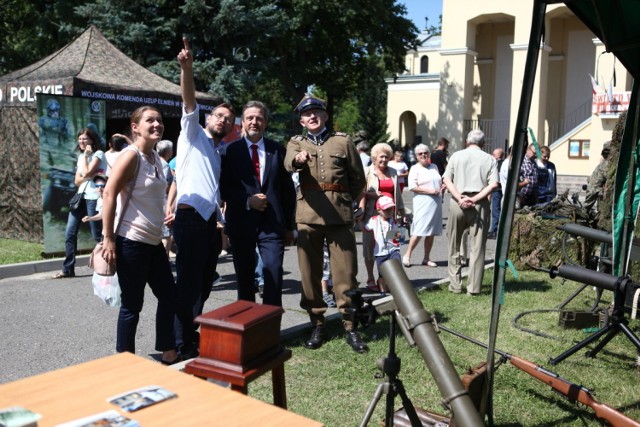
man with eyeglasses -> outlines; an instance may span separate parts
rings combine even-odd
[[[483,151],[485,134],[480,130],[476,129],[469,132],[467,138],[467,147],[463,150],[455,152],[450,158],[443,176],[443,182],[451,194],[447,232],[449,243],[448,264],[449,290],[454,293],[462,293],[461,273],[462,269],[460,255],[463,232],[468,229],[470,249],[467,294],[472,296],[480,294],[484,271],[484,260],[488,230],[490,222],[490,205],[489,196],[498,183],[497,161],[489,154]]]
[[[236,275],[238,299],[255,302],[255,273],[257,261],[256,246],[261,260],[264,283],[262,297],[262,303],[282,307],[282,293],[284,246],[293,243],[294,217],[296,195],[291,175],[284,169],[285,147],[264,137],[268,119],[268,109],[261,101],[249,101],[243,108],[241,119],[243,134],[242,138],[226,146],[222,152],[222,165],[220,183],[221,195],[226,204],[226,217],[225,231],[233,243],[233,262]]]
[[[177,56],[181,69],[181,89],[183,104],[183,113],[181,121],[181,132],[177,141],[176,174],[177,193],[173,233],[177,248],[176,259],[177,284],[181,300],[192,307],[193,318],[201,314],[205,303],[209,296],[215,279],[218,259],[221,249],[221,236],[216,223],[222,219],[219,186],[221,159],[218,147],[225,136],[231,132],[235,116],[233,108],[227,104],[218,105],[207,120],[205,130],[199,124],[200,109],[196,101],[193,71],[193,58],[187,39],[183,38],[184,47]],[[188,325],[182,324],[176,317],[176,344],[183,359],[197,356],[197,343],[183,342],[182,338],[184,329],[198,327],[192,322]],[[185,333],[185,337],[194,335]],[[167,207],[168,215],[171,208]]]
[[[313,329],[311,336],[304,344],[306,348],[317,349],[323,344],[325,337],[324,327],[327,305],[323,299],[321,280],[323,273],[323,244],[326,238],[337,307],[342,315],[347,342],[354,351],[361,353],[368,351],[368,347],[356,330],[353,315],[350,311],[351,300],[346,292],[357,287],[357,252],[353,226],[354,218],[352,205],[364,189],[366,183],[361,159],[353,142],[346,134],[339,132],[330,132],[325,126],[328,117],[325,102],[318,98],[306,95],[295,108],[300,117],[300,123],[307,131],[306,135],[293,136],[288,143],[285,167],[291,172],[298,172],[300,185],[296,213],[296,220],[298,227],[298,258],[302,284],[301,307],[308,312]]]

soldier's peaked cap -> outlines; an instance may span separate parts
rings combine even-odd
[[[309,110],[316,109],[326,111],[326,102],[319,98],[306,94],[295,108],[294,111],[299,114]]]

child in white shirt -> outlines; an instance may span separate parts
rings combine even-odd
[[[82,222],[94,221],[98,221],[102,220],[102,213],[103,199],[102,199],[104,188],[108,179],[106,175],[98,174],[93,179],[94,185],[99,197],[96,204],[96,214],[92,216],[85,216],[82,218]]]
[[[368,286],[368,289],[375,292],[386,292],[386,288],[384,279],[380,271],[380,265],[390,259],[394,259],[401,260],[399,239],[400,235],[399,227],[394,218],[395,208],[395,203],[389,196],[381,196],[376,203],[376,207],[378,214],[372,217],[365,225],[365,231],[373,233],[375,243],[374,250],[374,254],[379,274],[377,286],[373,285]]]

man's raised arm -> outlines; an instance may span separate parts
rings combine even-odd
[[[194,111],[196,106],[195,89],[195,85],[193,75],[193,59],[187,38],[183,36],[183,42],[184,46],[177,56],[178,61],[181,67],[181,91],[185,112],[190,113]]]

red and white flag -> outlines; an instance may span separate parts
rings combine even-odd
[[[597,82],[594,77],[590,74],[589,75],[591,82],[593,95],[597,95],[600,91],[600,89]]]

